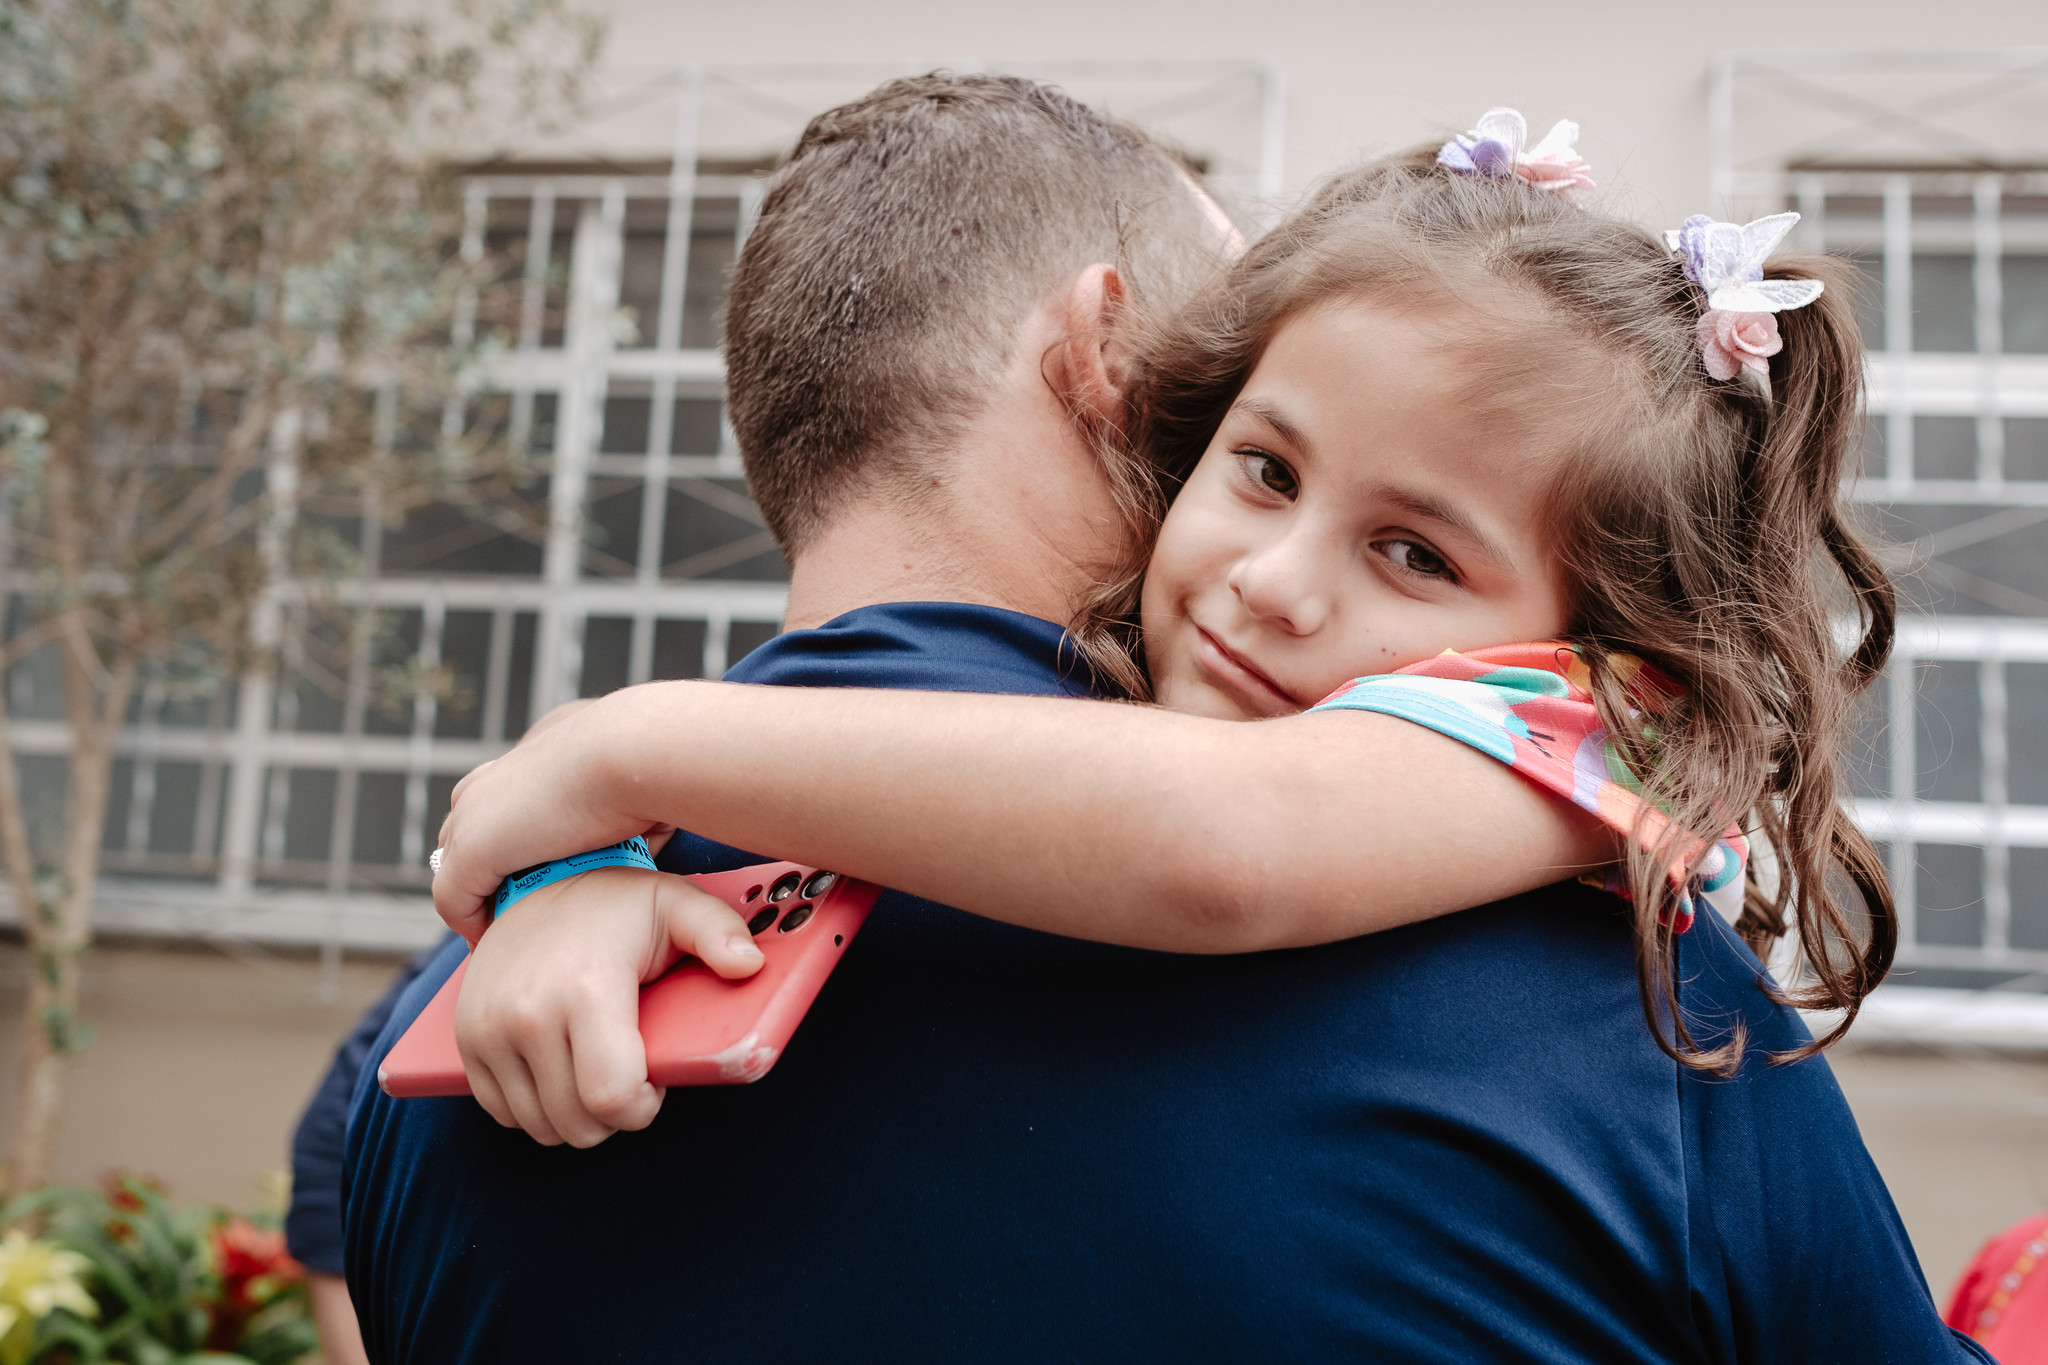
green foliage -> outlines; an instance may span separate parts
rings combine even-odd
[[[24,1231],[69,1260],[91,1301],[59,1303],[35,1318],[24,1356],[10,1357],[0,1337],[0,1365],[93,1365],[105,1361],[131,1365],[289,1365],[318,1349],[301,1272],[284,1253],[281,1234],[266,1220],[250,1220],[209,1205],[172,1206],[154,1185],[133,1176],[121,1176],[104,1191],[64,1186],[47,1187],[17,1199],[0,1212],[0,1222],[17,1244]]]
[[[457,169],[566,106],[596,44],[597,27],[556,0],[478,0],[421,8],[374,0],[0,0],[0,483],[7,487],[15,564],[42,573],[41,620],[69,612],[111,677],[124,660],[204,656],[231,670],[248,647],[254,606],[280,575],[321,582],[347,570],[330,534],[294,515],[300,507],[359,503],[372,486],[379,515],[497,487],[512,456],[504,436],[459,420],[510,288],[465,219]],[[422,427],[432,432],[423,450],[394,436]]]

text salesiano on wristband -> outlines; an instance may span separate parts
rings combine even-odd
[[[500,914],[519,900],[548,885],[583,872],[607,866],[629,866],[655,870],[656,865],[643,836],[635,836],[610,846],[533,866],[505,878],[492,898],[493,915]]]

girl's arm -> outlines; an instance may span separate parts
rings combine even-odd
[[[1254,723],[1209,721],[1145,707],[1002,696],[784,688],[670,681],[615,692],[529,739],[458,785],[434,892],[445,919],[476,939],[482,900],[508,872],[664,825],[843,872],[1032,928],[1157,949],[1220,952],[1330,941],[1501,898],[1615,858],[1615,841],[1592,818],[1472,748],[1405,720],[1353,710]],[[477,946],[457,1008],[457,1037],[476,1099],[500,1122],[547,1142],[588,1146],[653,1121],[663,1096],[648,1083],[635,991],[685,951],[736,977],[759,966],[744,924],[723,904],[662,873],[607,867],[529,895]]]
[[[483,929],[482,901],[509,872],[664,825],[866,879],[1021,926],[1107,942],[1183,952],[1233,952],[1329,942],[1504,898],[1615,859],[1616,837],[1587,813],[1540,791],[1486,755],[1407,721],[1366,713],[1312,714],[1255,723],[1214,721],[1147,707],[1022,697],[662,682],[626,689],[596,702],[473,774],[458,787],[433,894],[444,919],[473,940]]]

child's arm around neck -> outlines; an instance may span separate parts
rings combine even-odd
[[[1482,752],[1403,719],[1357,711],[1248,723],[1200,719],[1153,708],[1019,697],[666,682],[628,689],[586,706],[463,780],[446,827],[435,900],[453,926],[477,934],[481,903],[506,873],[664,824],[837,870],[1019,925],[1094,940],[1186,952],[1228,952],[1332,941],[1471,906],[1559,880],[1615,856],[1614,837],[1569,802],[1546,795]],[[682,952],[696,952],[728,976],[748,970],[715,928],[724,909],[665,873],[609,868],[536,891],[477,950],[458,1005],[457,1033],[475,1096],[497,1120],[549,1143],[596,1144],[617,1130],[645,1128],[659,1109],[635,1023],[635,990]]]
[[[481,902],[509,872],[665,824],[864,878],[1007,922],[1076,937],[1176,952],[1236,952],[1333,941],[1481,904],[1557,881],[1615,858],[1615,837],[1590,816],[1533,788],[1489,757],[1414,724],[1375,714],[1313,714],[1255,723],[1211,721],[1152,708],[1018,697],[660,682],[612,693],[474,774],[459,787],[434,898],[445,919],[474,940],[482,928]]]

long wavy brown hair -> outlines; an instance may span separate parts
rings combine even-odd
[[[1696,331],[1707,301],[1663,244],[1642,229],[1518,182],[1451,177],[1423,149],[1346,173],[1256,244],[1186,309],[1145,326],[1129,371],[1123,420],[1099,439],[1134,534],[1132,555],[1083,608],[1072,639],[1099,676],[1133,698],[1149,698],[1138,605],[1144,562],[1166,511],[1279,327],[1305,309],[1337,298],[1447,305],[1494,328],[1491,400],[1514,403],[1551,436],[1549,516],[1571,598],[1569,637],[1590,667],[1596,706],[1647,796],[1675,818],[1656,846],[1627,852],[1641,1002],[1660,1047],[1684,1065],[1726,1072],[1741,1062],[1743,1037],[1702,1048],[1677,1004],[1669,860],[1734,821],[1769,845],[1778,867],[1773,886],[1760,884],[1753,865],[1737,929],[1760,957],[1790,928],[1804,963],[1781,997],[1801,1007],[1840,1012],[1835,1028],[1789,1061],[1835,1042],[1891,967],[1898,927],[1882,861],[1843,808],[1845,740],[1853,698],[1883,670],[1895,632],[1894,588],[1846,512],[1840,489],[1860,442],[1863,357],[1853,312],[1854,276],[1831,257],[1776,258],[1768,277],[1822,279],[1828,288],[1814,304],[1778,315],[1784,343],[1763,384],[1750,372],[1719,382],[1705,372]],[[1656,707],[1631,703],[1623,654],[1652,663],[1682,690]]]

